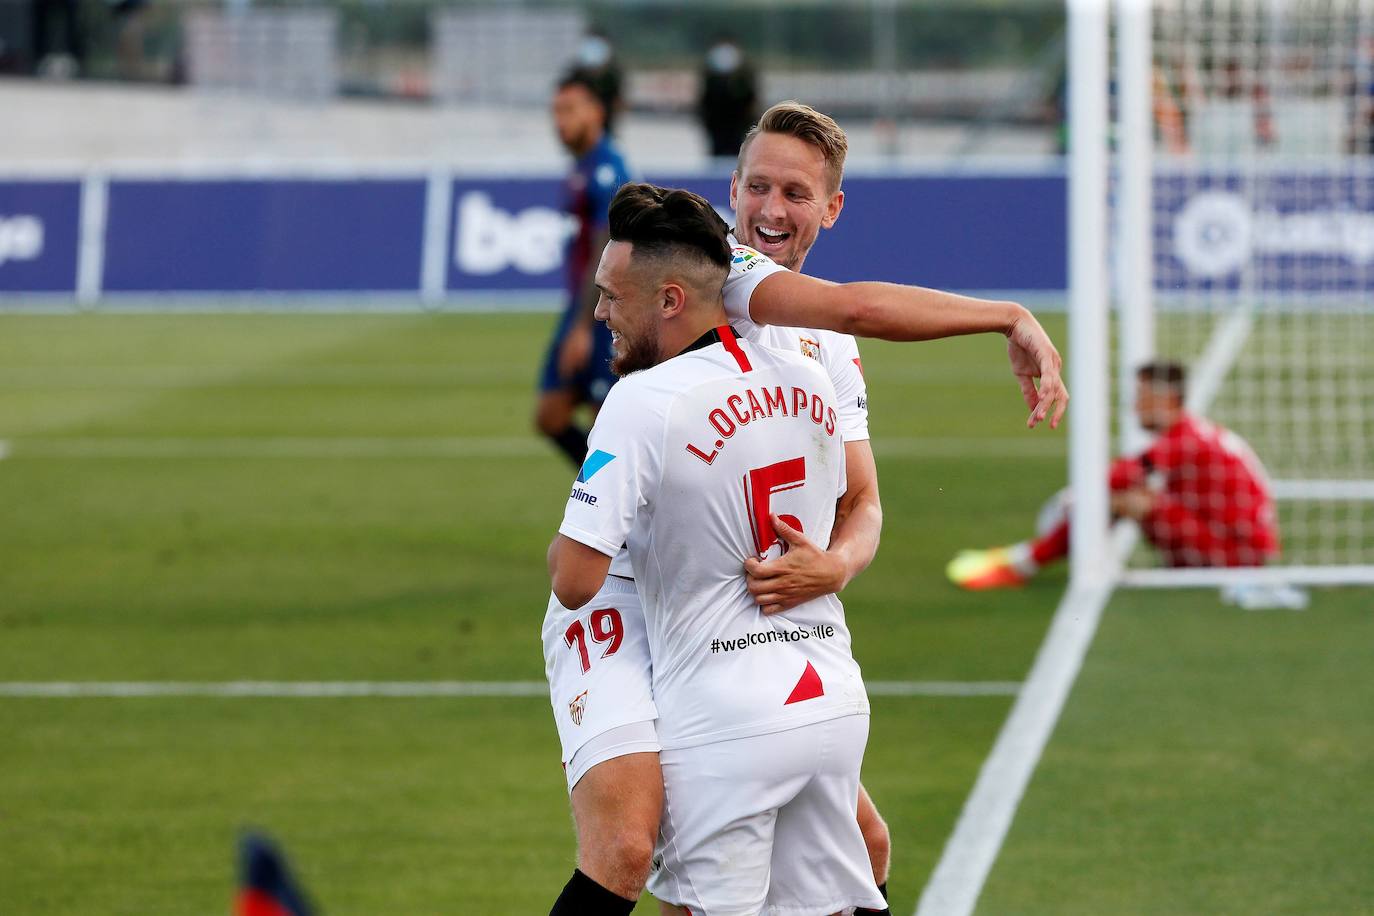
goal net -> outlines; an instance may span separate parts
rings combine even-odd
[[[1156,512],[1141,526],[1145,537],[1128,562],[1126,583],[1178,585],[1279,578],[1292,582],[1374,582],[1374,177],[1374,0],[1143,0],[1122,3],[1116,25],[1118,138],[1112,273],[1119,304],[1116,411],[1126,450],[1137,450],[1151,440],[1132,425],[1134,368],[1146,359],[1175,360],[1188,367],[1188,408],[1231,432],[1252,449],[1276,509],[1279,553],[1269,556],[1254,535],[1256,491],[1240,479],[1253,464],[1176,453],[1155,479],[1178,512]],[[1231,538],[1233,550],[1187,554],[1190,543]],[[1243,445],[1225,436],[1221,445],[1245,457]],[[1161,541],[1183,546],[1183,552],[1156,549]],[[1265,573],[1217,567],[1267,566]],[[1141,192],[1133,200],[1128,191],[1133,176]],[[1149,44],[1131,54],[1129,41]]]

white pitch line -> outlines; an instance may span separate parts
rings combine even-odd
[[[547,684],[537,681],[484,682],[435,681],[421,682],[336,681],[309,682],[297,681],[164,682],[6,682],[0,683],[0,697],[25,698],[59,698],[82,697],[118,698],[163,697],[275,697],[298,698],[384,697],[521,697],[548,696]]]
[[[1061,603],[1031,671],[964,806],[936,868],[919,901],[915,916],[968,916],[972,913],[1026,788],[1078,672],[1101,613],[1113,590],[1110,585],[1088,591],[1070,590]]]
[[[11,458],[78,459],[302,459],[527,457],[555,454],[547,443],[532,435],[523,437],[479,436],[413,437],[13,437],[5,441]],[[884,437],[873,441],[874,454],[889,459],[913,458],[950,459],[989,457],[1056,459],[1064,456],[1063,439],[1030,436],[977,438],[915,437]]]
[[[11,448],[8,440],[0,439],[0,460],[7,458],[10,454]]]
[[[965,804],[934,871],[919,900],[915,916],[971,916],[1032,775],[1049,740],[1097,630],[1102,613],[1118,582],[1113,574],[1104,583],[1091,587],[1070,587],[1060,603],[1027,677]],[[1108,555],[1117,566],[1133,549],[1140,533],[1134,524],[1119,524],[1112,529]]]
[[[432,365],[402,366],[389,365],[277,366],[239,365],[211,366],[165,366],[0,367],[0,387],[31,389],[181,389],[204,388],[356,387],[457,388],[467,385],[522,381],[534,374],[533,367],[517,366],[483,367]]]
[[[1064,458],[1067,454],[1067,442],[1064,438],[1029,433],[1020,437],[954,438],[940,436],[922,437],[901,437],[891,436],[874,438],[871,443],[875,456],[887,458],[988,458],[1043,459]]]
[[[0,698],[33,698],[248,697],[321,698],[359,697],[548,697],[548,687],[544,681],[249,681],[213,682],[176,681],[127,682],[41,681],[37,682],[0,682]],[[906,697],[957,697],[1014,696],[1020,685],[1014,682],[883,681],[869,683],[868,688],[870,695]]]
[[[202,387],[266,388],[279,387],[460,387],[465,385],[523,381],[534,376],[536,368],[533,364],[513,363],[477,366],[449,364],[337,364],[313,366],[251,363],[211,364],[205,365],[186,364],[142,365],[48,365],[0,367],[0,387],[33,389],[106,388],[180,389]],[[908,365],[868,369],[871,384],[937,383],[962,387],[1010,385],[1012,380],[1000,369]]]
[[[1014,681],[988,681],[984,682],[966,681],[871,681],[865,683],[869,696],[904,697],[916,696],[933,697],[1017,696],[1022,684]]]
[[[547,443],[531,435],[524,437],[235,437],[228,438],[131,437],[11,439],[11,456],[15,458],[104,459],[226,459],[423,458],[514,457],[554,454]]]

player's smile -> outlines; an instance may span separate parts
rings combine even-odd
[[[755,226],[752,231],[750,244],[758,250],[771,257],[786,249],[787,244],[794,233],[780,228],[764,226]]]

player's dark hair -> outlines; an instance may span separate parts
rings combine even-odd
[[[708,260],[719,268],[728,270],[731,259],[727,225],[709,202],[701,196],[682,189],[668,189],[645,183],[627,183],[614,195],[609,208],[609,237],[615,241],[632,243],[636,256],[669,256],[690,252]]]
[[[1180,363],[1172,361],[1151,361],[1140,366],[1136,372],[1138,380],[1168,387],[1182,401],[1186,396],[1187,373],[1185,367]]]
[[[571,87],[579,86],[585,89],[604,109],[608,108],[606,100],[599,85],[594,76],[583,69],[575,67],[565,73],[559,78],[556,88],[558,92]]]

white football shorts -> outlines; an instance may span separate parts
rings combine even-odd
[[[859,713],[778,732],[660,752],[666,792],[661,833],[648,888],[659,900],[688,908],[694,916],[825,916],[859,907],[882,909],[887,906],[874,881],[867,850],[856,820],[860,770],[869,727],[869,715]]]
[[[574,612],[565,608],[551,594],[543,627],[543,650],[552,708],[559,735],[569,792],[593,765],[622,755],[660,751],[654,723],[658,715],[652,694],[652,670],[646,626],[634,582],[609,575],[601,590],[586,606]]]

